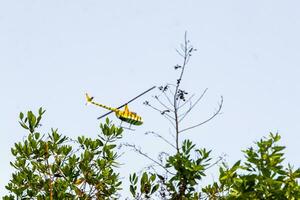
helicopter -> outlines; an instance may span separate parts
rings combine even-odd
[[[128,129],[133,130],[131,129],[131,125],[133,125],[138,126],[143,124],[143,121],[141,116],[140,116],[136,113],[129,110],[128,104],[145,94],[154,89],[156,87],[154,86],[140,94],[124,104],[116,108],[110,107],[103,104],[98,103],[92,100],[95,98],[90,96],[89,97],[88,93],[85,94],[86,98],[87,104],[89,103],[105,109],[110,110],[107,113],[97,118],[98,119],[100,119],[114,112],[117,118],[119,118],[121,121],[121,125],[123,121],[124,122],[131,124],[130,125]],[[120,109],[124,107],[124,111]]]

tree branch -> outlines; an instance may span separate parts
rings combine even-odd
[[[185,32],[184,41],[184,45],[181,45],[181,47],[184,53],[183,62],[182,66],[179,68],[181,68],[181,72],[179,78],[177,79],[176,86],[174,94],[173,104],[174,108],[175,123],[176,137],[176,147],[178,154],[179,152],[179,129],[178,112],[178,108],[177,101],[179,88],[183,75],[188,59],[193,48],[188,46],[187,33],[188,32]]]
[[[218,109],[211,117],[204,121],[198,124],[191,126],[180,131],[178,132],[180,133],[188,130],[191,129],[195,128],[204,124],[208,122],[218,115],[218,113],[219,115],[223,105],[223,98],[221,95],[221,101],[219,105]]]
[[[167,106],[160,100],[158,96],[154,96],[155,99],[166,109],[170,111],[174,112],[172,109]]]
[[[163,165],[154,159],[149,156],[145,153],[140,150],[142,149],[135,147],[137,146],[132,144],[126,143],[122,144],[127,147],[129,147],[133,149],[134,151],[147,158],[162,168],[167,172],[173,175],[175,175],[175,174],[171,172]]]
[[[176,120],[171,116],[167,114],[167,113],[160,110],[150,104],[149,103],[148,101],[147,103],[143,103],[146,105],[159,112],[161,113],[159,114],[162,114],[171,124],[175,129],[175,125],[172,120]]]
[[[208,89],[207,87],[198,99],[197,99],[195,103],[190,106],[190,107],[179,120],[179,122],[181,122],[193,108],[203,97],[207,91]]]
[[[175,146],[162,136],[152,131],[147,131],[149,132],[145,132],[145,135],[151,134],[161,139],[171,146],[176,149],[176,146]]]
[[[163,92],[163,93],[170,104],[172,107],[173,105],[173,103],[172,102],[166,93],[167,92]],[[170,89],[169,91],[171,92]]]
[[[217,164],[224,159],[224,156],[219,156],[219,158],[213,163],[206,168],[204,169],[206,170],[212,167]]]
[[[190,96],[183,104],[178,107],[178,110],[183,107],[189,102],[191,101],[191,99],[196,95],[194,94]],[[182,113],[180,116],[179,114],[179,117],[183,115]]]

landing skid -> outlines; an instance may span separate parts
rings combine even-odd
[[[126,127],[120,126],[120,128],[126,129],[129,130],[134,131],[136,130],[129,127]]]
[[[122,120],[119,126],[121,128],[133,131],[134,131],[136,130],[131,128],[131,123],[129,127],[123,127],[122,124]]]

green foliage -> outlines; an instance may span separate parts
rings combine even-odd
[[[203,192],[207,194],[209,199],[276,199],[280,200],[289,199],[300,199],[300,187],[297,180],[300,178],[300,169],[294,170],[289,164],[286,169],[282,164],[284,157],[283,149],[286,147],[277,145],[277,143],[280,139],[280,135],[271,133],[269,137],[256,142],[257,148],[255,149],[251,147],[244,151],[246,159],[245,163],[237,162],[230,168],[225,165],[220,169],[219,183],[215,183],[204,188]]]
[[[75,141],[59,133],[57,129],[51,129],[51,132],[47,134],[41,134],[36,130],[40,126],[40,122],[45,111],[40,107],[37,117],[30,110],[24,119],[24,113],[20,113],[20,125],[29,132],[25,140],[14,144],[16,145],[10,150],[15,158],[15,161],[10,163],[15,170],[10,181],[5,187],[11,194],[2,198],[4,199],[86,199],[116,199],[118,190],[120,189],[121,182],[119,179],[119,174],[113,170],[118,164],[116,160],[118,156],[115,150],[116,146],[115,142],[122,137],[122,129],[116,127],[107,119],[105,124],[100,125],[101,132],[98,139],[93,139],[82,136]]]
[[[146,199],[150,199],[152,194],[153,194],[158,190],[159,186],[159,184],[155,183],[156,179],[156,175],[154,174],[149,174],[146,172],[144,172],[140,180],[140,190],[138,193],[137,188],[138,187],[137,185],[139,178],[136,174],[137,173],[134,173],[129,177],[131,185],[130,186],[130,191],[132,195],[135,199],[141,199],[145,198]]]
[[[141,199],[142,195],[146,199],[151,197],[152,194],[157,193],[156,195],[161,199],[184,200],[195,200],[199,199],[199,193],[197,190],[198,184],[205,175],[205,169],[209,166],[210,156],[210,152],[205,149],[196,149],[194,144],[189,140],[184,140],[180,151],[174,155],[168,156],[166,162],[165,166],[164,166],[168,173],[169,177],[165,176],[155,173],[150,176],[145,172],[143,173],[139,186],[138,183],[138,178],[135,173],[130,176],[130,191],[135,199]],[[140,188],[140,192],[137,192],[138,185]],[[156,175],[160,179],[156,180]]]
[[[189,140],[183,140],[182,151],[171,156],[167,159],[166,168],[174,170],[175,174],[165,183],[172,199],[198,199],[197,185],[202,178],[205,174],[205,170],[208,165],[211,159],[209,156],[211,151],[206,151],[206,149],[195,149],[195,145]],[[196,156],[196,158],[192,158],[191,152],[193,149]]]
[[[45,112],[41,107],[36,115],[30,111],[19,115],[21,125],[29,134],[21,142],[17,142],[11,150],[11,154],[15,157],[15,161],[10,163],[15,170],[10,181],[6,186],[10,194],[3,197],[4,200],[25,199],[104,199],[118,199],[118,191],[122,188],[119,174],[115,172],[115,168],[119,166],[117,161],[118,155],[116,151],[117,142],[122,138],[123,129],[115,126],[107,119],[105,123],[100,125],[100,134],[94,139],[83,136],[78,137],[77,140],[73,140],[59,133],[58,129],[51,129],[49,134],[43,134],[38,131],[42,117]],[[189,140],[184,140],[174,155],[167,155],[160,165],[167,173],[163,175],[157,172],[144,171],[139,177],[136,173],[130,174],[130,191],[134,199],[138,200],[158,198],[158,199],[187,200],[209,199],[213,200],[248,199],[260,200],[264,199],[293,200],[300,199],[300,187],[298,183],[300,176],[300,169],[294,170],[291,165],[284,167],[284,146],[277,145],[280,140],[279,134],[271,134],[257,142],[255,148],[251,147],[243,151],[245,155],[245,161],[238,160],[233,166],[229,167],[224,163],[219,169],[220,173],[218,181],[201,189],[198,184],[206,174],[206,170],[215,164],[210,164],[211,159],[210,152],[205,149],[199,149]]]

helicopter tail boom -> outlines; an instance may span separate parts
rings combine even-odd
[[[90,97],[86,92],[86,99],[87,103],[90,103],[96,105],[96,106],[104,108],[111,111],[116,112],[118,109],[107,106],[93,101],[93,97]]]

